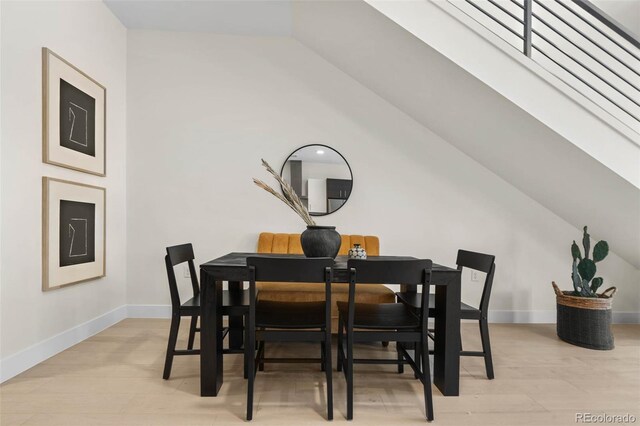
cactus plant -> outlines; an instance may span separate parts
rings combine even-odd
[[[590,236],[587,231],[587,226],[584,226],[582,243],[584,248],[584,256],[582,256],[580,249],[574,240],[571,246],[571,252],[573,260],[572,269],[572,280],[574,288],[574,295],[585,297],[597,297],[596,291],[603,283],[602,277],[595,277],[597,270],[596,263],[602,261],[608,254],[609,250],[608,243],[602,240],[595,244],[591,258],[589,260],[590,242]]]

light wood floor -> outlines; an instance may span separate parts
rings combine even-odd
[[[128,319],[28,370],[0,387],[0,424],[4,426],[21,424],[58,425],[162,425],[239,424],[245,421],[246,384],[242,377],[242,360],[238,354],[225,357],[225,383],[218,398],[199,397],[198,357],[176,357],[170,381],[161,379],[169,322],[165,320]],[[640,424],[640,325],[615,325],[616,347],[614,351],[593,351],[572,346],[557,340],[554,325],[516,325],[494,324],[490,328],[493,347],[496,380],[486,380],[482,359],[462,358],[460,397],[443,397],[434,386],[435,425],[576,425],[576,413],[632,414]],[[254,424],[277,425],[325,424],[324,376],[316,365],[271,365],[257,376]],[[425,424],[421,386],[408,367],[403,375],[396,374],[394,366],[360,365],[356,367],[354,424],[378,425]],[[334,373],[335,423],[346,423],[345,383],[341,375]],[[395,348],[371,345],[357,347],[357,354],[369,357],[395,355]],[[477,325],[471,323],[462,325],[465,350],[479,346]],[[314,355],[320,351],[310,345],[297,345],[296,352]],[[274,345],[267,350],[270,356],[285,352]]]

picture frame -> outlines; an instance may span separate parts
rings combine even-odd
[[[42,47],[43,95],[43,162],[99,176],[106,176],[106,88],[88,75],[46,47]]]
[[[106,276],[106,188],[48,177],[42,177],[43,190],[42,285],[43,292]]]

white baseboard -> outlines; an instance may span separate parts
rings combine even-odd
[[[126,305],[127,313],[127,318],[171,318],[171,305]]]
[[[541,323],[556,323],[556,310],[521,311],[503,310],[493,310],[489,312],[489,323],[496,323],[532,324]],[[128,318],[171,318],[171,305],[127,305]],[[640,312],[613,312],[613,323],[620,324],[640,324]]]
[[[5,381],[38,364],[58,353],[74,345],[127,318],[171,318],[171,305],[124,305],[98,317],[70,329],[23,350],[4,359],[0,360],[0,383]],[[556,311],[524,311],[494,310],[489,312],[489,322],[494,323],[556,323]],[[613,322],[620,324],[640,324],[640,312],[613,312]]]
[[[532,324],[543,323],[556,323],[556,310],[550,310],[521,311],[505,310],[491,310],[489,313],[489,323],[496,323]],[[127,310],[128,318],[171,318],[171,305],[128,305]],[[613,323],[618,324],[640,324],[640,312],[613,312]]]
[[[171,319],[171,305],[127,305],[128,318],[136,318]],[[223,326],[227,326],[227,317],[223,317]]]
[[[516,324],[551,323],[556,323],[557,314],[555,310],[541,311],[518,311],[496,310],[489,310],[489,323],[512,323]],[[613,324],[640,324],[640,312],[623,312],[613,312],[612,318]]]
[[[0,383],[5,381],[38,364],[72,346],[127,318],[127,311],[126,306],[121,306],[100,316],[67,330],[0,360]]]
[[[556,311],[523,311],[501,310],[490,310],[488,317],[490,323],[556,323]]]
[[[640,324],[640,312],[634,312],[630,311],[628,312],[613,312],[613,322],[616,324]]]

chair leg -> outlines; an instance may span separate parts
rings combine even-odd
[[[263,341],[257,341],[256,344],[255,348],[257,352],[256,353],[256,358],[258,367],[258,371],[264,371],[265,346],[265,342]]]
[[[480,331],[483,349],[486,371],[488,379],[494,379],[494,374],[489,335],[488,323],[487,319],[481,319],[479,322]]]
[[[179,313],[174,313],[172,317],[170,328],[170,332],[169,336],[164,369],[163,378],[165,380],[169,379],[177,340],[180,322],[180,317]]]
[[[338,372],[342,371],[343,363],[343,320],[342,316],[339,316],[338,327],[338,334],[337,341],[338,345],[337,358],[337,370]]]
[[[422,345],[414,344],[414,360],[418,368],[421,368],[421,359],[422,353],[421,349]],[[415,380],[420,378],[419,371],[414,371],[414,376]],[[424,336],[425,341],[429,337],[425,336]]]
[[[353,364],[353,331],[347,330],[347,362],[346,366],[347,388],[347,420],[353,420]]]
[[[248,340],[248,319],[246,315],[244,315],[244,340],[243,344],[244,352],[244,379],[248,379],[248,365],[251,359],[249,351]]]
[[[264,371],[265,365],[263,361],[262,363],[262,359],[264,358],[265,345],[265,341],[261,341],[259,347],[259,351],[261,355],[260,359],[259,360],[259,364],[258,371]],[[260,329],[264,331],[264,327]]]
[[[332,374],[331,335],[331,333],[327,332],[326,338],[326,342],[323,344],[325,352],[324,353],[325,362],[324,367],[326,376],[327,396],[327,420],[333,420],[333,397]]]
[[[326,345],[324,341],[322,342],[320,342],[321,348],[321,371],[326,371],[326,351],[325,349]]]
[[[421,364],[422,370],[421,374],[423,383],[425,402],[425,409],[428,422],[434,420],[431,381],[428,351],[428,339],[426,335],[423,335],[421,339]]]
[[[198,317],[199,316],[195,315],[191,317],[190,329],[188,343],[187,349],[192,351],[194,344]]]
[[[404,373],[404,358],[400,350],[401,344],[400,342],[396,342],[397,358],[398,363],[397,368],[398,373],[400,374]]]
[[[254,385],[255,379],[255,333],[249,325],[249,335],[247,340],[248,344],[248,348],[249,358],[247,365],[247,370],[248,375],[247,382],[247,412],[246,417],[248,421],[252,420],[253,408]]]

